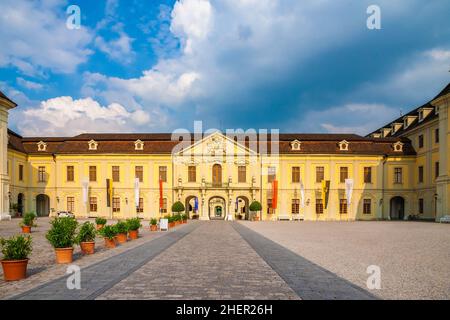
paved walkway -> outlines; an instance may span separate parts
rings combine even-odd
[[[178,228],[173,231],[127,251],[84,268],[81,271],[81,290],[68,290],[65,276],[14,297],[16,299],[207,299],[371,299],[376,298],[364,290],[340,278],[242,225],[237,222],[231,223],[220,221],[201,222],[197,221]]]

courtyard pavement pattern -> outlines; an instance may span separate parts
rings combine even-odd
[[[43,262],[32,262],[37,258],[34,252],[30,263],[33,275],[23,281],[12,283],[0,282],[0,298],[27,299],[242,299],[373,299],[382,298],[393,299],[450,298],[450,226],[431,223],[407,222],[255,222],[191,221],[186,225],[180,226],[166,233],[141,232],[143,237],[112,250],[101,249],[98,254],[77,259],[75,263],[81,267],[81,290],[68,290],[66,286],[65,266],[46,266],[43,271],[33,269]],[[377,265],[381,267],[382,290],[367,290],[366,285],[367,275],[366,270],[368,265]],[[0,236],[5,236],[5,228],[0,223]],[[48,252],[44,262],[49,260]]]

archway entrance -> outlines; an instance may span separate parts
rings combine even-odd
[[[24,195],[21,193],[18,194],[17,205],[17,210],[18,216],[22,216],[23,215],[24,205]]]
[[[48,196],[44,194],[39,194],[36,198],[36,210],[37,216],[43,217],[48,216],[49,216],[50,212],[50,200]]]
[[[390,201],[390,219],[393,220],[403,220],[404,218],[404,213],[405,201],[403,197],[397,196],[393,197]]]
[[[243,196],[238,196],[236,200],[236,206],[235,211],[236,215],[240,216],[241,219],[249,220],[250,219],[249,212],[249,200],[247,197]]]
[[[208,203],[209,217],[212,220],[224,220],[226,215],[226,203],[225,199],[221,197],[216,196],[211,198],[210,198]]]
[[[199,215],[198,210],[195,210],[195,201],[196,197],[194,196],[190,196],[186,198],[185,203],[185,211],[188,216],[189,219],[198,219]]]

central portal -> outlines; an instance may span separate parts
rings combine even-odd
[[[209,203],[208,207],[209,217],[212,220],[216,219],[219,220],[223,220],[225,219],[226,211],[226,203],[224,198],[217,196],[216,196],[209,199]]]

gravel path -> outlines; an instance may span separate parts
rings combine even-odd
[[[369,265],[378,265],[381,269],[381,289],[370,292],[385,299],[450,299],[450,225],[419,222],[375,222],[240,222],[245,226],[259,233],[305,258],[315,263],[362,288],[366,288],[366,282],[369,275],[366,272]]]

